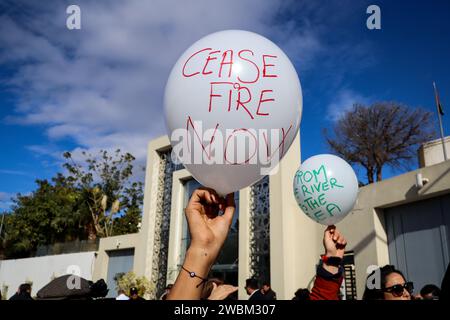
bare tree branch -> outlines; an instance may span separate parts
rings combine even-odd
[[[416,151],[419,145],[433,138],[435,134],[432,126],[430,112],[418,108],[413,109],[397,102],[377,102],[370,106],[355,104],[352,110],[348,111],[341,119],[337,121],[333,129],[333,137],[328,132],[324,131],[325,138],[332,151],[340,156],[350,163],[362,166],[366,171],[368,184],[374,182],[374,175],[377,181],[382,180],[383,167],[386,165],[396,169],[407,166],[416,156]]]

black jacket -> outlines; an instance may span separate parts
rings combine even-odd
[[[21,293],[16,293],[8,299],[12,301],[17,300],[15,301],[22,300],[34,300],[29,293],[23,292]]]
[[[264,295],[266,300],[277,300],[276,295],[276,293],[271,289]]]
[[[255,301],[262,300],[266,300],[266,297],[261,293],[260,289],[257,289],[255,293],[254,291],[254,294],[249,297],[249,301]]]

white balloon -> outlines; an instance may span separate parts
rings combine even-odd
[[[293,185],[294,193],[297,202],[302,210],[308,217],[317,222],[324,225],[332,225],[337,223],[343,219],[353,208],[357,199],[358,189],[358,181],[355,173],[351,166],[345,161],[339,157],[329,154],[323,154],[309,158],[301,164],[294,177]]]
[[[164,101],[165,119],[174,153],[197,180],[205,186],[213,188],[222,195],[239,190],[256,182],[269,172],[287,152],[298,131],[301,117],[302,101],[300,82],[294,66],[280,48],[263,36],[250,32],[238,30],[228,30],[211,34],[199,40],[183,53],[172,69],[166,87]]]

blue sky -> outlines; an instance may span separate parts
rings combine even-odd
[[[444,119],[445,134],[450,135],[450,19],[450,2],[445,0],[419,1],[258,1],[95,1],[51,1],[43,3],[34,1],[4,1],[0,3],[0,126],[2,156],[0,160],[0,209],[7,207],[11,196],[18,192],[25,193],[32,191],[36,178],[49,178],[60,169],[62,151],[70,150],[77,156],[83,150],[94,152],[102,148],[111,150],[118,147],[133,153],[141,164],[145,163],[146,142],[165,133],[162,116],[162,100],[164,85],[171,67],[181,53],[192,43],[206,34],[225,29],[244,29],[260,33],[277,43],[294,62],[301,80],[304,103],[301,130],[303,160],[316,154],[329,152],[322,134],[323,128],[331,128],[336,118],[355,102],[370,103],[375,101],[394,100],[415,108],[420,106],[435,113],[432,80],[437,82],[446,115]],[[65,8],[72,3],[78,4],[82,11],[82,30],[70,31],[65,28]],[[367,30],[366,25],[366,9],[371,3],[381,7],[381,30]],[[386,177],[399,173],[387,170]]]

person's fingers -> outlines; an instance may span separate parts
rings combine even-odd
[[[203,219],[204,219],[203,214],[204,214],[208,217],[212,218],[214,215],[208,203],[212,203],[211,195],[209,190],[202,188],[194,190],[194,191],[185,210],[186,217],[189,225],[190,229],[202,223]]]
[[[238,287],[235,287],[231,285],[222,284],[224,285],[215,285],[209,297],[207,298],[210,300],[222,300],[226,298],[232,293],[238,290]],[[213,285],[215,284],[214,282]]]
[[[347,242],[345,238],[343,236],[340,240],[339,244],[343,247],[345,247],[347,244]]]
[[[226,202],[226,207],[225,207],[223,216],[227,221],[230,225],[231,224],[233,217],[233,216],[235,212],[235,208],[234,193],[231,193],[227,195],[225,200]]]
[[[193,193],[190,200],[190,204],[199,203],[201,204],[205,202],[210,204],[211,203],[212,203],[211,195],[210,191],[204,188],[198,188],[200,189],[196,189]]]
[[[238,290],[238,287],[233,286],[228,284],[224,284],[219,286],[219,290],[221,291],[220,298],[220,299],[224,299],[232,293]]]
[[[209,197],[211,200],[212,201],[207,203],[213,203],[218,204],[220,201],[220,197],[214,189],[206,187],[200,187],[200,188],[196,190],[202,190],[207,191],[208,195],[209,193]]]
[[[339,243],[340,243],[345,240],[344,236],[339,232],[338,231],[337,236],[336,242]]]
[[[210,192],[212,200],[213,200],[213,203],[218,204],[220,203],[220,197],[214,189],[208,189],[209,193]]]
[[[333,225],[328,226],[325,230],[324,235],[324,237],[334,238],[333,237],[333,233],[334,235],[335,229],[336,227]]]
[[[332,238],[334,242],[338,242],[341,236],[341,234],[337,228],[333,226],[334,227],[333,229]]]
[[[228,293],[229,294],[230,294],[237,291],[238,289],[238,287],[237,286],[229,285],[222,285],[227,287],[225,288]]]
[[[214,203],[212,194],[208,191],[210,190],[204,190],[204,195],[205,195],[204,199],[205,199],[207,204],[212,204]]]
[[[235,202],[234,193],[230,193],[226,196],[225,201],[226,199],[226,206],[229,207],[235,207]]]
[[[213,204],[205,206],[205,213],[208,218],[212,219],[218,216],[219,210],[219,206],[216,204]]]
[[[339,243],[339,242],[341,239],[342,238],[343,238],[341,234],[336,230],[334,235],[333,236],[333,240],[334,242]]]
[[[345,249],[346,245],[347,245],[347,241],[343,235],[340,232],[336,231],[337,239],[336,237],[335,244],[337,249],[341,250]]]

